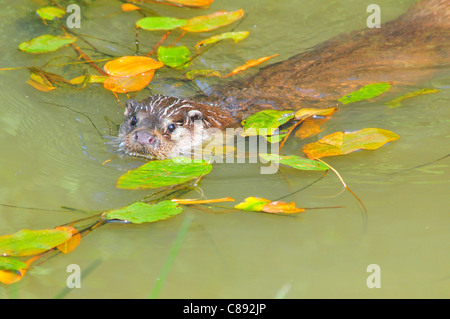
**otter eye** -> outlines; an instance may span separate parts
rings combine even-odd
[[[171,133],[176,129],[176,125],[174,124],[170,124],[167,129],[168,129],[169,133]]]
[[[133,127],[134,126],[137,124],[137,120],[136,116],[133,116],[130,123]]]

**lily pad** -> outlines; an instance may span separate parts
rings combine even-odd
[[[328,166],[319,161],[303,158],[295,155],[291,155],[287,156],[275,154],[258,154],[261,158],[267,161],[273,162],[277,162],[281,164],[286,165],[293,168],[301,170],[328,170]]]
[[[34,54],[38,54],[56,51],[60,48],[72,43],[78,39],[76,37],[64,36],[42,35],[33,39],[20,43],[19,48],[20,50],[25,52]]]
[[[152,31],[161,31],[161,30],[165,31],[172,30],[176,28],[184,26],[188,21],[185,19],[181,19],[169,17],[146,17],[141,19],[136,22],[136,27],[141,28],[145,30]]]
[[[65,15],[66,11],[57,7],[47,6],[49,7],[44,7],[37,10],[36,12],[42,19],[49,20],[53,20],[56,18],[61,18]]]
[[[168,66],[174,68],[184,68],[190,65],[190,50],[185,46],[167,47],[159,46],[157,53],[158,60]]]
[[[113,210],[103,213],[103,217],[108,220],[118,219],[131,222],[137,224],[149,222],[153,222],[166,219],[172,217],[181,213],[182,209],[178,204],[169,200],[165,200],[155,204],[150,204],[142,202],[137,202],[130,205],[126,207],[119,209]]]
[[[35,255],[50,249],[63,243],[72,237],[71,231],[59,229],[50,229],[46,230],[21,230],[11,235],[1,236],[0,239],[0,255],[9,256],[24,256]]]
[[[212,169],[212,165],[206,161],[198,162],[194,162],[190,159],[180,157],[171,159],[151,161],[136,169],[132,170],[121,176],[117,182],[117,187],[127,189],[143,189],[156,188],[173,185],[180,184],[209,173]]]
[[[261,135],[273,135],[278,127],[287,122],[294,117],[293,111],[263,110],[252,115],[242,122],[244,130],[241,134],[242,136]]]
[[[351,93],[340,98],[339,101],[344,104],[352,103],[373,98],[387,91],[391,88],[391,84],[387,82],[376,83],[367,85],[363,87],[357,91]]]
[[[11,257],[0,257],[0,270],[18,271],[27,267],[27,264],[21,261]]]

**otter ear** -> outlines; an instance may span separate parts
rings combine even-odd
[[[136,100],[132,99],[129,99],[126,103],[126,108],[124,114],[126,116],[127,116],[131,115],[139,104]]]
[[[187,114],[191,121],[194,121],[203,120],[203,113],[201,111],[197,110],[190,110]]]

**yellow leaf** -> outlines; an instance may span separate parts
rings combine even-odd
[[[384,145],[385,143],[399,139],[399,136],[391,131],[377,128],[367,128],[352,132],[336,132],[326,136],[317,142],[308,144],[303,147],[303,152],[306,153],[309,158],[319,158],[329,156],[342,155],[347,154],[360,149],[366,149],[371,150],[376,149]]]
[[[239,10],[232,12],[225,11],[221,10],[205,16],[199,16],[189,19],[185,25],[180,28],[183,30],[189,32],[204,32],[213,30],[223,26],[229,25],[239,19],[244,15],[244,10],[240,9]]]

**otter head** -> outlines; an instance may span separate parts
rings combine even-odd
[[[190,156],[194,151],[199,149],[210,140],[214,130],[220,130],[232,125],[236,122],[228,112],[217,107],[196,102],[192,100],[159,95],[154,95],[140,102],[131,99],[127,101],[125,113],[126,118],[121,125],[119,131],[119,150],[128,155],[145,157],[152,159],[162,159],[180,156]]]

